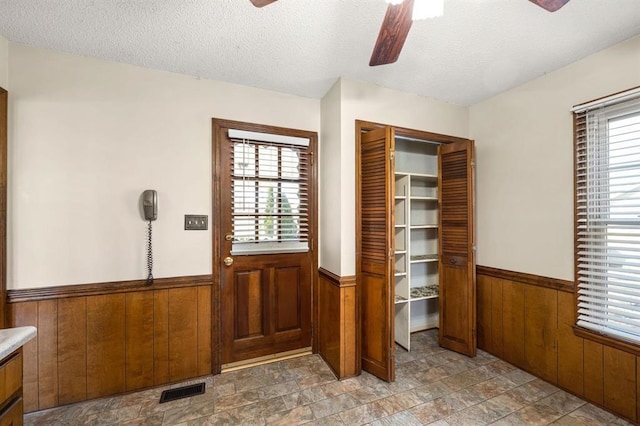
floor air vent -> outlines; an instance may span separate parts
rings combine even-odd
[[[197,383],[199,384],[190,385],[168,390],[163,391],[160,399],[159,403],[163,403],[173,401],[179,399],[201,394],[205,393],[205,383]]]

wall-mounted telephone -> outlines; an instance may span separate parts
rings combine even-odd
[[[144,219],[148,221],[147,255],[147,260],[148,276],[146,282],[147,286],[153,284],[153,278],[152,271],[153,265],[152,242],[152,221],[157,219],[158,202],[156,190],[145,190],[141,196],[142,208],[144,216]]]
[[[154,190],[145,190],[142,195],[142,203],[144,215],[145,220],[152,221],[157,219],[157,209],[158,205],[157,198],[157,192]]]

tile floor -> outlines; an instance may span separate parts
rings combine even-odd
[[[442,349],[437,344],[437,329],[412,335],[412,352],[397,349],[396,382],[384,383],[368,373],[338,382],[319,356],[311,355],[245,369],[174,385],[174,387],[205,381],[205,394],[162,404],[158,403],[161,392],[169,387],[148,390],[127,395],[96,400],[25,415],[25,425],[270,425],[274,424],[289,425],[299,424],[318,425],[486,425],[629,425],[625,421],[524,372],[482,351],[473,359]]]

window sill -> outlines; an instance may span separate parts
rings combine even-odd
[[[578,326],[573,326],[574,334],[579,337],[604,345],[610,347],[624,351],[637,356],[640,356],[640,347],[639,345],[627,342],[610,337],[595,333]]]

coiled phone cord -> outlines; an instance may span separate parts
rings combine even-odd
[[[147,286],[153,284],[153,279],[152,270],[153,266],[152,245],[152,223],[151,219],[148,223],[148,230],[147,247],[148,251],[147,256],[147,260],[148,276],[146,282]]]

